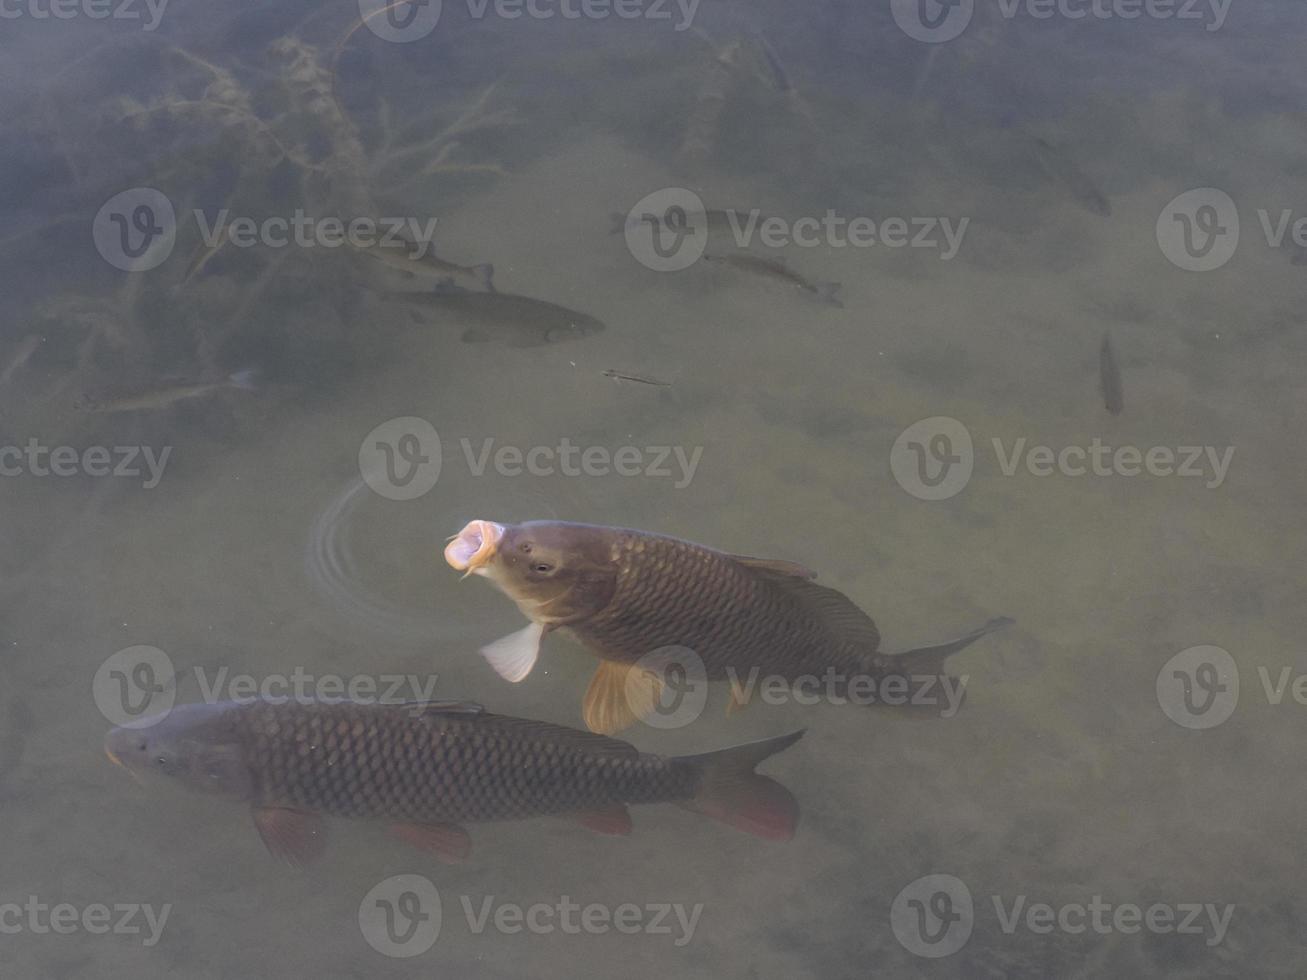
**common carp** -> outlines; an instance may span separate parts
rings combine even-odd
[[[104,741],[107,758],[135,774],[160,773],[192,788],[250,803],[258,832],[271,854],[302,865],[320,854],[327,838],[323,816],[385,820],[400,838],[447,861],[464,860],[472,845],[462,823],[566,815],[598,833],[625,834],[632,829],[627,804],[671,802],[768,840],[788,840],[795,831],[799,807],[784,786],[753,771],[757,764],[797,742],[803,731],[699,755],[666,757],[639,752],[629,743],[552,724],[493,714],[472,702],[434,701],[399,703],[259,699],[248,701],[177,705],[163,715],[111,730]]]
[[[946,657],[1011,621],[1001,617],[954,641],[897,655],[879,653],[880,634],[873,620],[840,592],[814,583],[815,573],[793,562],[732,555],[679,539],[631,529],[548,521],[509,525],[475,519],[448,543],[444,558],[455,570],[485,576],[514,600],[531,622],[527,628],[481,650],[498,674],[515,683],[525,678],[536,663],[544,635],[564,627],[602,660],[583,701],[585,722],[594,731],[612,733],[649,714],[661,693],[662,680],[638,661],[663,648],[689,648],[702,660],[707,680],[732,680],[733,707],[747,702],[748,694],[736,683],[740,677],[759,674],[795,682],[798,678],[834,674],[843,690],[868,678],[877,683],[891,677],[939,677]],[[648,675],[632,682],[632,669]]]

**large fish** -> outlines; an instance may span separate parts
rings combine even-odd
[[[788,680],[832,672],[850,685],[854,678],[939,677],[945,658],[1011,620],[1000,618],[950,643],[894,655],[879,653],[880,636],[874,621],[840,592],[814,583],[814,573],[792,562],[732,555],[686,541],[637,530],[549,521],[510,525],[477,519],[469,523],[447,546],[444,557],[454,569],[485,576],[512,598],[530,621],[529,627],[481,650],[499,675],[515,683],[527,677],[536,662],[543,637],[548,631],[564,627],[602,660],[585,696],[584,715],[588,728],[607,733],[618,731],[652,711],[661,693],[661,678],[641,658],[668,647],[688,647],[701,658],[708,680],[736,680],[751,673]],[[732,708],[746,703],[740,688],[733,683]]]
[[[799,740],[800,732],[694,756],[664,757],[640,752],[626,742],[546,723],[492,714],[470,702],[355,703],[290,700],[177,705],[160,717],[113,729],[104,740],[108,759],[136,774],[157,772],[195,789],[249,802],[256,827],[270,853],[299,865],[319,855],[325,844],[324,816],[386,820],[401,838],[450,862],[465,859],[472,845],[462,823],[566,814],[597,833],[624,834],[631,830],[627,804],[671,802],[768,840],[787,840],[794,834],[799,808],[790,793],[778,783],[753,771],[760,762]]]

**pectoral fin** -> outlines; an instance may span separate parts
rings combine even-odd
[[[618,732],[630,726],[633,722],[650,714],[661,695],[663,684],[659,676],[634,665],[604,660],[600,664],[586,692],[583,702],[583,717],[590,731],[607,735]]]
[[[302,867],[317,858],[325,848],[326,834],[324,822],[317,814],[289,808],[255,806],[252,812],[255,825],[266,847],[271,854],[297,867]]]
[[[526,628],[483,647],[480,651],[500,677],[517,684],[528,676],[538,659],[541,642],[547,628],[541,624],[532,622]]]

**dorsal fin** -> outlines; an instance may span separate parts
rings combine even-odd
[[[879,649],[880,635],[874,620],[841,592],[800,577],[790,571],[760,565],[745,565],[757,577],[799,602],[817,617],[842,642],[860,648],[868,654]]]
[[[780,559],[769,559],[736,555],[728,556],[736,562],[749,568],[769,571],[802,579],[812,580],[817,577],[816,572],[796,562]]]
[[[535,720],[487,714],[485,720],[494,724],[490,729],[511,733],[516,736],[538,743],[548,742],[561,747],[596,755],[603,755],[628,758],[638,756],[640,752],[629,743],[607,736]]]
[[[476,702],[455,700],[420,700],[397,702],[387,702],[388,706],[409,711],[413,717],[419,717],[430,714],[483,714],[486,710],[483,705]]]

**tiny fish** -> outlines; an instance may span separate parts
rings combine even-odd
[[[837,282],[814,282],[792,269],[783,259],[764,257],[744,252],[717,255],[706,253],[702,257],[707,261],[725,264],[750,273],[786,283],[815,296],[823,302],[839,308],[844,307],[839,295],[842,285]]]
[[[325,816],[386,821],[398,837],[451,863],[466,859],[472,848],[464,823],[566,815],[596,833],[628,834],[632,827],[627,805],[671,802],[767,840],[789,840],[795,831],[799,806],[781,784],[753,772],[757,764],[797,742],[803,731],[699,755],[665,757],[641,752],[625,742],[548,723],[492,714],[476,703],[449,701],[394,703],[257,699],[249,701],[176,705],[163,715],[111,730],[104,741],[107,758],[136,775],[160,774],[192,789],[248,803],[257,830],[270,853],[299,866],[320,855],[326,842]]]
[[[1036,156],[1044,170],[1053,178],[1061,182],[1070,192],[1075,201],[1088,211],[1106,217],[1112,214],[1110,203],[1094,183],[1070,158],[1066,153],[1041,138],[1033,137]]]
[[[594,317],[553,303],[511,293],[470,291],[457,288],[447,288],[428,293],[388,293],[388,298],[417,309],[434,310],[451,315],[467,325],[460,338],[465,343],[493,343],[512,348],[528,348],[584,338],[604,330],[606,326]]]
[[[681,229],[704,229],[708,235],[734,233],[753,224],[760,224],[768,219],[764,216],[745,209],[726,208],[687,212],[671,210],[661,215],[650,215],[614,212],[610,213],[610,235],[623,234],[627,231],[654,224],[658,227],[674,231]]]
[[[436,285],[455,286],[469,290],[496,291],[493,283],[494,265],[487,263],[470,266],[463,266],[438,258],[431,243],[418,244],[409,239],[402,238],[384,243],[379,242],[366,247],[354,245],[358,253],[381,263],[387,267],[410,276],[431,279]]]
[[[76,405],[79,410],[94,413],[106,414],[164,409],[182,401],[204,397],[226,390],[255,390],[256,370],[246,369],[219,381],[199,381],[175,383],[145,390],[84,396]]]
[[[528,676],[537,661],[542,640],[550,630],[566,629],[601,660],[584,698],[584,718],[592,731],[615,733],[655,709],[662,690],[661,678],[636,663],[653,651],[669,647],[688,647],[702,659],[708,680],[732,680],[732,705],[748,703],[734,679],[760,676],[790,679],[834,673],[850,685],[855,677],[924,676],[940,678],[945,658],[1012,620],[1000,618],[954,641],[893,656],[879,652],[880,634],[872,619],[839,591],[813,583],[814,573],[795,562],[732,555],[680,539],[632,529],[549,521],[510,525],[475,519],[450,541],[443,555],[454,570],[483,576],[512,599],[531,622],[525,629],[480,650],[501,677],[516,683]],[[643,670],[649,682],[630,674],[632,670]]]
[[[619,381],[626,381],[661,387],[671,387],[671,383],[647,376],[620,372],[613,369],[606,369],[601,373],[606,377]]]
[[[1122,381],[1109,333],[1105,332],[1100,349],[1100,384],[1107,411],[1114,416],[1120,414],[1124,408]]]
[[[31,334],[24,338],[17,346],[2,372],[0,372],[0,385],[7,384],[15,374],[25,366],[44,339],[41,335]]]

